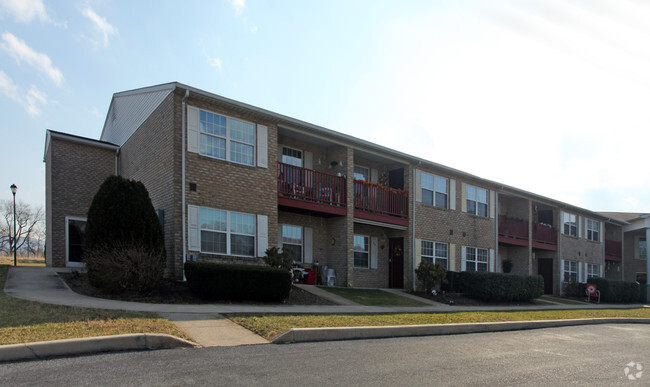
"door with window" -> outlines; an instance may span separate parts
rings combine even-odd
[[[389,238],[389,288],[404,288],[403,277],[403,267],[404,263],[403,244],[403,238]]]
[[[79,267],[83,266],[83,248],[85,236],[86,220],[85,218],[66,217],[66,267]]]
[[[545,258],[539,258],[538,261],[538,275],[542,276],[544,281],[544,294],[553,294],[553,259]]]

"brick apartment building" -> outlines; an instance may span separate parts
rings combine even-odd
[[[363,140],[177,83],[171,83],[114,94],[99,141],[47,130],[45,150],[46,178],[47,266],[80,266],[86,214],[95,191],[107,176],[114,174],[144,182],[163,225],[167,257],[167,275],[182,279],[184,262],[189,259],[246,264],[260,263],[267,247],[278,246],[294,251],[296,260],[307,267],[316,262],[335,270],[337,286],[413,288],[415,284],[414,269],[421,260],[432,260],[456,271],[473,270],[501,272],[504,259],[513,262],[513,273],[543,275],[547,293],[560,294],[563,281],[584,282],[590,276],[632,280],[645,273],[646,243],[650,222],[643,214],[601,214],[527,192],[387,148]]]

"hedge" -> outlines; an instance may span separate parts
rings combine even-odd
[[[185,274],[190,290],[199,297],[207,299],[226,300],[244,300],[280,302],[289,296],[291,285],[291,274],[287,271],[266,266],[226,264],[187,261],[185,265]]]
[[[520,301],[528,301],[543,295],[544,285],[542,276],[523,276],[499,273],[473,272],[459,272],[455,281],[457,282],[456,288],[471,297],[489,301],[501,302]]]
[[[641,285],[637,282],[629,282],[617,280],[610,280],[603,278],[591,278],[586,282],[596,285],[598,290],[600,291],[601,301],[608,302],[637,302],[642,300],[640,291]]]

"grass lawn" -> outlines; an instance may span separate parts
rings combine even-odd
[[[17,256],[17,266],[38,266],[45,267],[45,257],[33,256],[27,257]],[[0,265],[9,265],[13,266],[14,260],[12,255],[0,255]]]
[[[346,314],[324,315],[312,314],[290,315],[268,315],[252,314],[228,315],[229,319],[265,338],[270,339],[279,334],[292,328],[347,327],[404,325],[467,323],[515,321],[550,320],[589,318],[625,317],[650,318],[650,308],[619,310],[615,309],[593,310],[558,310],[536,311],[498,312],[466,312],[444,313],[410,313],[388,314]]]
[[[540,299],[549,301],[562,304],[571,305],[585,305],[585,303],[583,302],[573,300],[559,297],[555,297],[543,296]]]
[[[172,323],[154,313],[105,310],[52,305],[18,299],[11,297],[0,291],[0,340],[0,345],[74,338],[135,333],[157,333],[168,334],[191,340],[188,336]],[[0,265],[0,290],[4,287],[9,265]]]
[[[377,289],[366,289],[344,288],[320,287],[322,289],[360,304],[370,306],[426,306],[428,304]]]

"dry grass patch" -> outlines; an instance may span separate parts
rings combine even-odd
[[[371,326],[412,325],[493,322],[572,319],[625,317],[640,318],[650,318],[650,308],[640,309],[606,309],[572,310],[525,311],[509,312],[466,312],[444,313],[407,313],[385,314],[344,314],[326,315],[314,314],[285,315],[234,314],[228,316],[232,321],[248,329],[265,338],[270,339],[281,333],[293,328],[355,327]]]
[[[17,299],[0,292],[0,345],[40,341],[135,333],[158,333],[174,335],[189,340],[189,337],[172,323],[154,313],[81,308],[64,306],[52,305]],[[0,289],[3,289],[9,266],[0,265]]]

